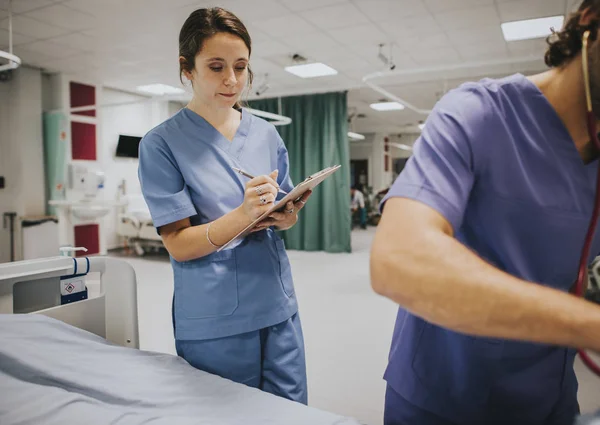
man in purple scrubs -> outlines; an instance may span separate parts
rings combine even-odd
[[[576,346],[600,353],[600,307],[567,293],[575,282],[580,255],[592,210],[599,155],[588,137],[580,40],[585,29],[592,29],[589,53],[595,116],[600,117],[600,40],[598,28],[600,0],[585,0],[563,29],[553,37],[545,59],[551,70],[528,78],[519,74],[498,80],[487,79],[452,90],[436,105],[405,169],[384,200],[384,210],[372,250],[371,273],[373,290],[400,304],[385,378],[388,384],[385,405],[385,424],[420,425],[571,425],[578,413],[577,382],[573,366]],[[600,252],[600,237],[592,245],[592,257]]]

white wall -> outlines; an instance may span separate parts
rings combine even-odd
[[[44,215],[45,211],[45,186],[42,123],[42,76],[40,70],[26,67],[21,67],[13,72],[12,81],[0,82],[0,175],[5,177],[6,188],[0,190],[0,216],[6,212],[15,211],[19,217]],[[0,224],[0,263],[10,261],[9,238],[11,233]],[[16,241],[16,259],[20,259],[21,245],[17,234]]]
[[[184,105],[166,101],[152,100],[147,97],[106,88],[101,91],[101,105],[125,104],[116,106],[103,106],[100,111],[100,118],[101,156],[100,160],[106,176],[105,178],[104,199],[118,199],[120,185],[125,181],[125,190],[127,194],[137,194],[141,193],[138,177],[138,159],[118,158],[115,155],[119,135],[143,136],[150,130],[177,112]],[[121,242],[116,232],[118,211],[114,210],[105,218],[104,227],[107,249],[112,249],[120,246]]]
[[[420,137],[420,133],[404,133],[397,135],[390,135],[390,143],[395,143],[413,146],[416,141]],[[392,147],[391,149],[393,158],[407,158],[411,156],[411,151],[401,149]]]
[[[105,106],[100,109],[100,119],[101,155],[100,160],[105,174],[104,199],[116,200],[119,195],[119,187],[124,181],[126,194],[137,194],[141,191],[137,175],[138,163],[137,159],[115,157],[118,140],[120,134],[143,137],[150,129],[160,123],[158,115],[157,106],[145,96],[140,96],[105,88],[101,89],[101,104],[106,105],[121,103],[129,103],[118,106]],[[116,232],[118,210],[113,210],[104,220],[104,228],[107,249],[118,247],[120,242]]]
[[[392,171],[385,172],[385,159],[384,140],[389,134],[377,133],[366,135],[365,141],[354,142],[350,142],[350,159],[355,160],[365,159],[369,160],[369,184],[373,189],[375,193],[388,187],[392,182]],[[389,168],[391,171],[391,162]]]

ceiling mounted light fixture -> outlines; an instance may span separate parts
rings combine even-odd
[[[173,95],[185,93],[185,90],[175,87],[163,84],[158,83],[154,84],[139,86],[136,89],[139,91],[159,96],[168,95]]]
[[[507,42],[525,40],[539,38],[543,38],[551,35],[553,28],[558,29],[562,28],[564,20],[564,16],[551,16],[553,17],[548,17],[524,20],[502,23],[501,26],[504,38]]]
[[[386,111],[401,110],[405,109],[404,105],[398,102],[380,102],[378,103],[369,104],[371,108],[377,111]]]
[[[312,78],[325,76],[336,75],[338,71],[322,63],[310,63],[308,64],[296,65],[285,67],[286,71],[302,78]]]
[[[0,50],[0,59],[4,59],[8,62],[0,65],[0,72],[12,70],[18,68],[22,63],[21,59],[17,56],[13,54],[13,42],[12,19],[12,0],[8,0],[8,41],[9,39],[8,47],[8,51],[4,51]]]
[[[361,134],[354,132],[349,131],[347,134],[348,137],[352,140],[365,140],[365,136]]]

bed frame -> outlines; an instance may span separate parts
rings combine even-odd
[[[54,257],[0,264],[0,314],[42,314],[59,320],[102,337],[113,343],[126,347],[139,348],[139,339],[137,305],[137,288],[135,271],[129,263],[120,259],[104,257],[83,257],[75,258],[60,256]],[[60,277],[75,275],[85,276],[91,273],[100,273],[100,292],[98,296],[61,305]]]

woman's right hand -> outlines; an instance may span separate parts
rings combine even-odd
[[[271,207],[277,196],[279,188],[279,186],[276,181],[278,174],[278,170],[275,170],[269,175],[258,176],[250,180],[246,185],[244,200],[242,206],[242,210],[249,219],[254,220],[259,217]]]

